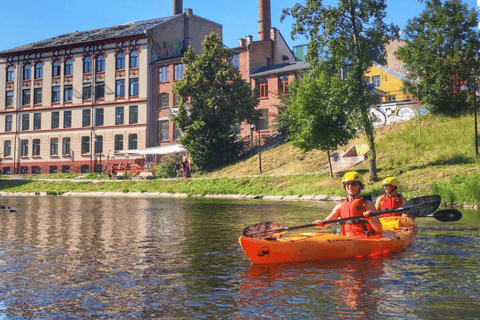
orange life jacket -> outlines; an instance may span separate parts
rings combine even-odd
[[[396,197],[392,197],[388,194],[383,194],[385,195],[381,196],[380,203],[380,210],[392,209],[396,209],[400,207],[403,203],[402,202],[402,195],[398,193]],[[401,213],[389,213],[381,215],[381,217],[396,216],[400,216],[403,214]]]
[[[367,220],[360,219],[350,222],[346,223],[342,225],[342,235],[348,236],[365,237],[365,235],[370,236],[375,234],[374,230],[370,223]],[[366,210],[363,196],[352,201],[344,200],[341,205],[340,212],[341,218],[347,218],[355,216],[363,215]]]

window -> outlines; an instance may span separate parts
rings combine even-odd
[[[175,140],[181,137],[183,134],[179,128],[175,125],[174,126],[174,140]]]
[[[368,85],[370,82],[370,77],[365,77],[363,78],[364,84]]]
[[[70,166],[68,165],[62,165],[62,173],[70,173]]]
[[[169,106],[169,94],[167,93],[163,93],[159,95],[159,108],[168,108]]]
[[[94,151],[96,154],[104,152],[103,151],[103,136],[96,136],[95,139],[95,146]]]
[[[98,82],[97,84],[96,82],[95,93],[95,98],[98,99],[103,99],[104,97],[104,83],[102,82]]]
[[[65,66],[64,74],[67,75],[72,75],[73,73],[73,64],[72,59],[69,59],[65,61],[65,65],[64,68]]]
[[[59,77],[61,74],[61,62],[59,60],[55,60],[53,64],[52,75],[54,77]]]
[[[84,100],[88,100],[91,99],[91,85],[89,84],[84,84],[83,89],[82,99]]]
[[[43,64],[39,62],[35,66],[35,79],[38,79],[43,78]]]
[[[53,86],[52,89],[52,102],[59,102],[60,100],[60,86]]]
[[[99,55],[96,60],[96,72],[104,72],[105,70],[105,59],[103,55]]]
[[[13,91],[6,91],[6,106],[13,106]]]
[[[57,166],[49,166],[49,173],[57,173],[58,171]]]
[[[29,114],[23,114],[22,117],[22,130],[29,130]]]
[[[381,85],[381,80],[380,76],[373,76],[372,78],[372,82],[375,88],[376,87],[380,87]]]
[[[259,109],[260,115],[259,117],[258,130],[267,130],[268,128],[268,109]]]
[[[98,126],[102,126],[104,123],[104,109],[102,108],[97,108],[95,111],[95,125]]]
[[[10,167],[3,167],[3,174],[10,174]]]
[[[174,80],[180,80],[184,78],[185,69],[185,65],[183,64],[178,64],[174,66]]]
[[[89,165],[81,165],[81,173],[88,173],[89,171]]]
[[[72,100],[72,96],[73,92],[72,91],[72,87],[70,86],[65,86],[64,89],[64,102],[71,102]]]
[[[23,69],[23,80],[27,80],[31,79],[31,66],[30,64],[26,64]]]
[[[11,141],[9,140],[8,140],[4,141],[4,143],[3,156],[6,157],[11,156]]]
[[[116,59],[116,70],[123,69],[125,69],[125,54],[122,52],[121,52],[117,54]]]
[[[40,154],[40,139],[33,139],[32,144],[32,156],[39,156]]]
[[[163,67],[159,67],[158,71],[159,73],[159,82],[168,82],[169,80],[169,67],[167,66]]]
[[[131,134],[129,135],[128,144],[128,148],[129,150],[133,150],[137,149],[137,134]]]
[[[240,66],[240,59],[239,54],[234,54],[231,59],[231,62],[238,70]]]
[[[139,123],[138,122],[138,106],[130,106],[129,109],[129,124]]]
[[[30,103],[30,89],[24,89],[22,93],[22,105],[29,105]]]
[[[21,166],[20,169],[20,174],[28,174],[28,166]]]
[[[173,94],[173,105],[174,107],[178,107],[179,105],[179,100],[177,96],[178,95]]]
[[[256,80],[257,86],[259,89],[259,97],[262,98],[268,97],[268,78],[262,78]]]
[[[62,141],[62,155],[70,155],[70,138],[68,137],[64,137]]]
[[[21,156],[28,156],[28,140],[21,140],[20,144],[20,148]]]
[[[85,127],[90,126],[91,122],[91,113],[89,109],[84,109],[82,112],[82,126]]]
[[[278,77],[278,92],[281,93],[285,94],[287,93],[288,77],[287,75],[283,75]]]
[[[169,121],[167,120],[163,121],[160,121],[159,124],[159,141],[168,141],[169,139]]]
[[[129,62],[129,67],[132,68],[137,68],[139,65],[139,56],[138,51],[133,51],[130,53]]]
[[[15,67],[11,66],[7,68],[6,79],[7,83],[8,82],[14,81],[14,68]]]
[[[72,124],[72,111],[64,111],[63,123],[63,127],[66,128],[70,128]]]
[[[12,131],[12,117],[14,116],[10,115],[6,115],[5,118],[5,132],[9,132]]]
[[[40,172],[40,167],[38,166],[33,166],[31,167],[32,169],[32,174],[39,174]]]
[[[131,78],[130,81],[130,96],[138,96],[139,94],[138,78]]]
[[[115,135],[114,140],[115,147],[115,151],[123,150],[123,135]]]
[[[51,129],[59,128],[59,112],[57,111],[51,113]]]
[[[84,58],[83,63],[83,72],[86,73],[91,73],[92,71],[92,60],[90,56],[88,56]]]
[[[124,107],[116,107],[115,112],[115,124],[118,125],[123,124],[124,122]]]
[[[34,104],[41,104],[42,102],[42,88],[34,88]]]
[[[81,152],[82,154],[86,154],[89,153],[90,147],[90,137],[88,136],[83,136],[81,139]]]
[[[33,118],[34,118],[33,127],[34,130],[40,130],[41,128],[41,113],[34,113]]]
[[[117,80],[116,81],[116,89],[115,96],[118,97],[124,97],[125,95],[125,86],[124,79],[119,79]]]

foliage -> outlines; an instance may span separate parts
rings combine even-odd
[[[339,146],[343,146],[353,137],[355,130],[347,126],[347,114],[345,110],[346,105],[344,100],[332,100],[347,96],[347,82],[343,81],[334,73],[329,72],[325,69],[310,69],[309,74],[306,74],[303,79],[294,81],[289,87],[289,99],[285,115],[289,122],[290,136],[293,146],[300,148],[304,153],[316,149],[326,151],[328,159],[331,178],[333,174],[330,161],[330,151],[336,150]]]
[[[419,15],[408,21],[405,32],[406,44],[397,50],[396,56],[403,61],[408,72],[410,80],[404,83],[404,89],[417,95],[422,103],[427,105],[432,113],[449,114],[455,114],[467,107],[465,92],[458,91],[459,87],[458,81],[471,78],[472,70],[478,70],[479,66],[478,58],[480,50],[480,44],[478,28],[478,15],[475,9],[468,10],[467,4],[462,4],[461,0],[430,0],[425,2],[427,7]]]
[[[344,99],[348,107],[345,111],[350,115],[348,121],[350,126],[363,130],[367,138],[370,153],[369,164],[370,178],[375,180],[377,176],[376,163],[376,157],[373,125],[369,113],[372,100],[371,92],[363,79],[364,74],[372,66],[374,59],[380,59],[383,46],[392,38],[398,36],[398,27],[392,24],[386,25],[383,20],[386,15],[386,0],[372,0],[368,1],[356,0],[339,0],[336,7],[324,4],[322,0],[307,0],[305,5],[297,4],[291,8],[283,9],[282,20],[289,14],[294,20],[291,36],[303,35],[309,40],[308,51],[305,59],[314,67],[321,63],[332,72],[343,72],[348,88],[346,97],[344,92],[333,93],[333,101]],[[379,52],[374,52],[379,48]]]
[[[155,176],[159,178],[172,178],[176,177],[176,173],[174,169],[176,164],[181,160],[181,156],[177,155],[167,155],[163,157],[162,156],[162,161],[157,166],[156,164],[153,168],[154,173],[155,171]]]
[[[218,35],[212,33],[206,37],[202,44],[204,50],[203,54],[195,55],[192,46],[185,52],[183,60],[186,69],[183,81],[177,83],[172,91],[180,98],[180,105],[178,114],[173,120],[184,134],[180,139],[180,143],[186,148],[196,167],[203,170],[211,170],[234,160],[239,154],[242,149],[242,144],[238,141],[234,131],[234,126],[244,121],[255,124],[258,116],[255,110],[258,100],[254,95],[250,87],[241,77],[240,73],[229,61],[233,52],[223,46]]]

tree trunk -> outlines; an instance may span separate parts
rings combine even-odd
[[[327,148],[327,154],[329,167],[330,173],[330,177],[333,178],[333,173],[331,161],[329,148],[328,150]]]

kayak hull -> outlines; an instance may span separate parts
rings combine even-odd
[[[413,242],[415,230],[413,226],[405,227],[394,227],[393,221],[390,225],[386,225],[384,229],[390,229],[388,233],[388,238],[384,237],[371,238],[363,237],[349,237],[321,232],[317,232],[296,234],[278,239],[274,240],[270,240],[240,236],[239,242],[248,259],[254,264],[262,264],[292,262],[354,258],[375,257],[405,250]],[[405,218],[410,220],[405,222],[415,225],[415,223],[408,218]]]

